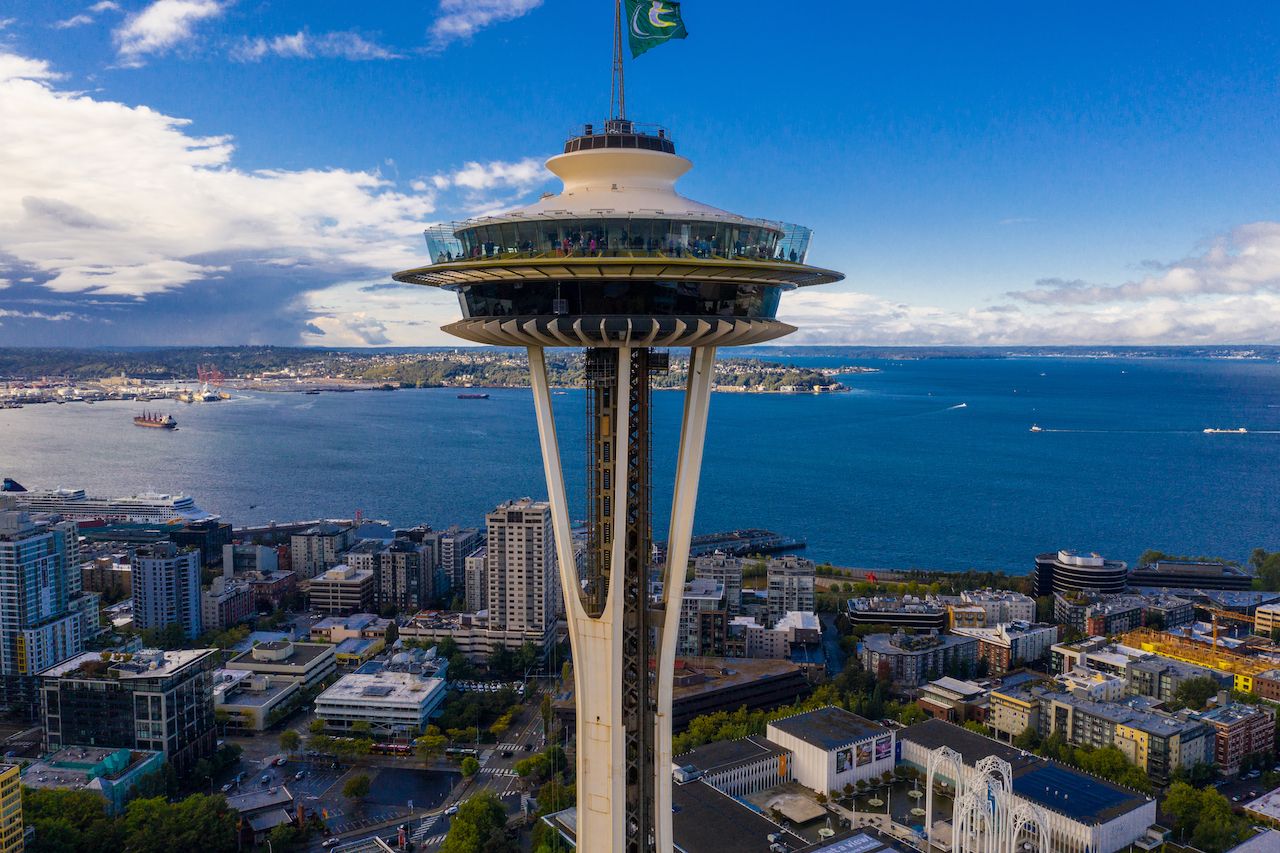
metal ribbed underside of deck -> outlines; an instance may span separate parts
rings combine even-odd
[[[571,347],[648,347],[735,346],[756,344],[782,337],[794,331],[795,327],[775,320],[705,317],[536,316],[503,318],[470,318],[443,326],[443,330],[455,336],[477,343],[504,346]]]

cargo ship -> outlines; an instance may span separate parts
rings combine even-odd
[[[144,412],[142,415],[134,417],[133,422],[136,425],[142,427],[166,429],[175,429],[177,426],[177,422],[172,416],[167,414],[162,416],[158,413],[152,413]]]

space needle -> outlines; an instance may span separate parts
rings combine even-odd
[[[572,654],[576,705],[576,832],[579,850],[669,853],[673,849],[671,760],[673,677],[678,630],[717,348],[769,342],[795,330],[776,318],[781,295],[790,289],[840,281],[842,274],[806,264],[811,232],[803,227],[733,214],[679,195],[674,184],[692,167],[666,130],[627,119],[622,74],[622,31],[629,23],[618,0],[611,118],[599,125],[588,124],[545,164],[564,186],[531,206],[426,230],[432,264],[394,274],[398,282],[444,288],[458,294],[463,318],[443,329],[473,343],[526,348]],[[688,366],[665,563],[658,568],[662,594],[651,597],[651,377],[669,369],[667,349],[688,349]],[[585,348],[586,507],[576,515],[569,508],[545,354],[547,348]],[[571,533],[571,518],[586,516],[586,559],[579,569]]]

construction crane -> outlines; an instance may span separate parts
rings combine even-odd
[[[1254,618],[1246,614],[1205,605],[1197,605],[1197,609],[1207,612],[1210,616],[1212,627],[1212,644],[1214,648],[1218,649],[1218,619],[1246,623],[1252,628],[1255,622]]]

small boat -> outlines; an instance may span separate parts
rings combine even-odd
[[[175,429],[177,426],[177,422],[172,416],[167,414],[162,416],[158,413],[154,413],[144,412],[142,415],[134,417],[133,421],[135,425],[142,427],[168,429]]]
[[[318,395],[322,392],[316,389],[312,389],[304,392],[303,391],[304,395]]]
[[[1030,431],[1034,433],[1043,432],[1043,428],[1036,424],[1034,424],[1030,427]]]
[[[458,399],[473,400],[486,400],[490,398],[489,393],[465,393],[456,395]]]
[[[1203,434],[1247,434],[1248,430],[1242,427],[1240,428],[1232,429],[1210,428],[1203,429]]]

